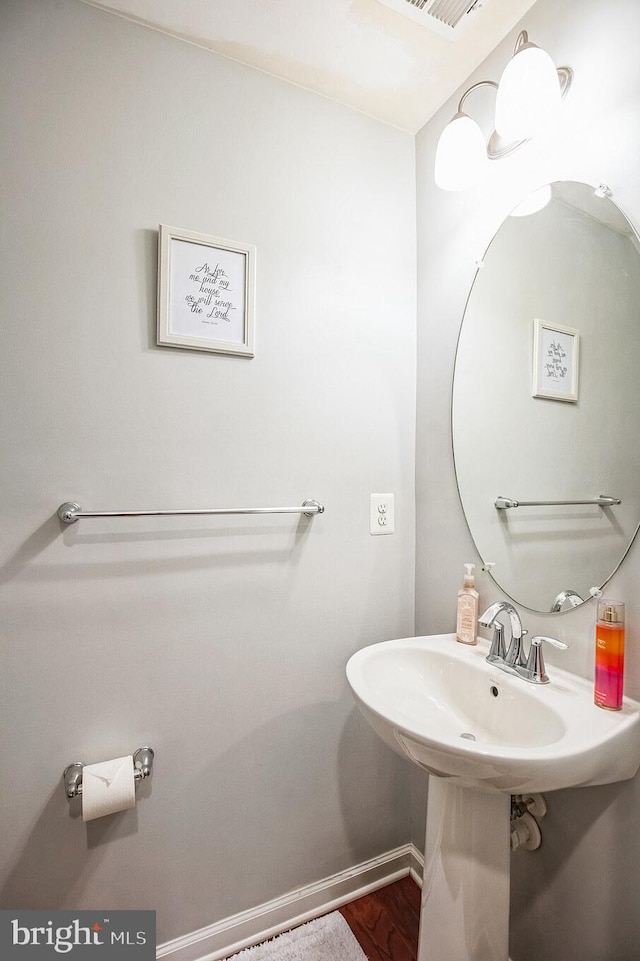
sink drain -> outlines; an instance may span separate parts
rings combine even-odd
[[[460,734],[460,737],[466,739],[474,741],[478,740],[477,739],[475,735],[471,733],[467,732]]]

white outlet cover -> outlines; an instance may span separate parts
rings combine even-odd
[[[370,498],[369,527],[369,531],[371,535],[377,535],[390,534],[394,533],[395,527],[395,516],[394,493],[371,493]]]

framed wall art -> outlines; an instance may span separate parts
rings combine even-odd
[[[535,319],[534,325],[533,374],[533,397],[576,403],[578,398],[579,350],[579,331],[573,328]]]
[[[255,246],[160,224],[159,238],[157,344],[166,346],[254,357]]]

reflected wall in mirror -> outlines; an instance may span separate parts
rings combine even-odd
[[[592,588],[602,588],[621,562],[635,536],[640,520],[640,446],[636,441],[640,420],[640,243],[632,226],[609,196],[598,196],[591,186],[573,182],[552,183],[549,202],[534,214],[508,217],[497,232],[476,275],[464,313],[456,355],[452,397],[452,428],[456,479],[467,524],[481,559],[494,565],[492,575],[502,590],[519,604],[536,611],[565,610],[589,598]],[[590,501],[601,494],[620,500],[620,504],[537,504],[499,509],[495,505],[499,497],[518,502]],[[548,337],[538,339],[538,357],[534,370],[535,334],[543,325]],[[579,346],[579,364],[571,378],[571,351]],[[561,383],[560,388],[540,391],[549,377]]]

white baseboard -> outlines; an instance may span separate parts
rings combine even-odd
[[[407,844],[330,877],[295,890],[285,895],[158,946],[155,957],[176,961],[220,961],[247,947],[261,942],[291,928],[335,909],[353,900],[409,874],[421,886],[424,863],[422,855],[413,844]]]

